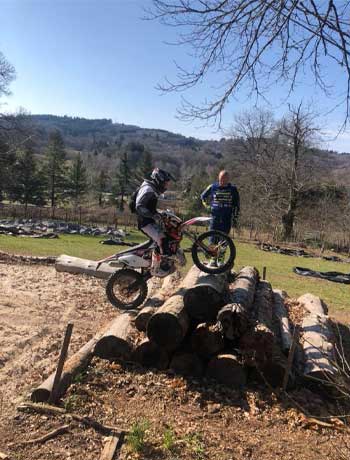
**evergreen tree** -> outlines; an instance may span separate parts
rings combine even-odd
[[[147,150],[145,150],[142,155],[138,168],[138,172],[142,179],[143,178],[149,178],[149,177],[153,170],[153,158],[151,152]]]
[[[102,207],[103,199],[103,194],[107,192],[107,189],[109,177],[105,170],[101,170],[97,178],[97,184],[96,189],[98,197],[98,202],[100,207]]]
[[[27,212],[28,204],[39,205],[43,205],[45,202],[44,196],[45,194],[43,177],[38,169],[34,156],[33,144],[27,143],[23,150],[17,153],[17,159],[12,169],[13,173],[13,179],[12,184],[9,190],[9,196],[13,201],[17,201],[25,205],[25,215]]]
[[[86,170],[80,152],[75,158],[68,172],[68,196],[74,199],[74,206],[78,206],[80,202],[82,197],[87,189],[87,177]]]
[[[61,133],[57,130],[50,134],[49,138],[49,142],[47,146],[47,161],[44,169],[48,190],[48,195],[52,209],[56,206],[57,201],[61,198],[65,191],[66,183],[66,168],[65,164],[66,156],[63,139]]]
[[[4,198],[5,194],[8,190],[11,183],[12,177],[12,167],[15,162],[16,157],[14,152],[10,148],[8,144],[0,138],[0,203]]]
[[[120,163],[119,168],[116,172],[112,191],[117,199],[118,195],[120,197],[119,206],[119,211],[124,211],[124,197],[130,192],[131,186],[131,172],[128,159],[128,155],[126,151],[125,151],[122,156]]]

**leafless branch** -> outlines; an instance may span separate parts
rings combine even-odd
[[[350,110],[350,6],[348,1],[284,0],[153,0],[153,9],[148,12],[148,18],[157,19],[164,23],[182,29],[176,44],[190,46],[193,52],[193,69],[186,69],[178,65],[176,79],[168,79],[158,87],[163,91],[185,91],[205,80],[211,73],[215,73],[221,80],[220,90],[213,98],[198,105],[184,99],[179,110],[179,116],[186,120],[200,119],[211,120],[220,125],[223,111],[227,103],[239,92],[243,85],[247,85],[251,94],[260,97],[275,83],[285,83],[289,89],[289,93],[293,92],[296,84],[307,68],[313,76],[315,83],[324,91],[327,96],[334,95],[338,96],[322,69],[334,64],[341,68],[346,80],[345,95],[341,103],[345,106],[344,120],[348,121]]]

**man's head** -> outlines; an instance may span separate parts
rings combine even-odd
[[[155,168],[152,172],[150,178],[151,176],[151,179],[155,184],[159,191],[160,192],[162,193],[166,191],[170,180],[175,180],[173,176],[168,172],[164,170],[157,168]]]
[[[221,170],[218,176],[218,181],[220,186],[224,186],[228,184],[229,182],[229,175],[227,171],[225,170]]]

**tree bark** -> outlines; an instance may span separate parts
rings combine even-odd
[[[226,303],[228,295],[228,278],[226,273],[218,275],[212,275],[201,272],[197,280],[195,285],[187,290],[184,297],[184,303],[189,316],[194,319],[201,322],[212,321],[216,320],[219,309]]]
[[[274,314],[278,321],[280,333],[282,350],[287,355],[288,355],[292,342],[292,337],[287,311],[284,304],[285,293],[280,290],[273,290],[274,306]]]
[[[164,370],[168,367],[169,361],[169,356],[166,350],[160,347],[155,343],[148,339],[144,339],[141,343],[136,346],[132,354],[131,359],[146,368],[155,368],[159,370]]]
[[[175,294],[168,299],[156,312],[149,320],[147,328],[147,335],[150,340],[165,348],[169,351],[176,349],[182,342],[188,330],[190,322],[184,303],[184,297],[186,290],[194,286],[199,277],[200,271],[197,267],[193,266],[189,271],[181,284]]]
[[[217,318],[223,329],[225,337],[231,340],[239,338],[248,329],[252,313],[252,307],[254,299],[256,285],[258,281],[259,274],[256,268],[247,266],[242,269],[237,276],[230,290],[230,303],[222,308],[219,312]]]
[[[135,331],[133,324],[134,319],[132,315],[127,313],[124,313],[117,316],[108,329],[98,341],[95,346],[94,350],[94,354],[99,357],[105,359],[121,359],[125,360],[129,359],[133,348],[132,337],[134,335]]]
[[[243,335],[240,340],[240,347],[245,357],[247,363],[252,364],[256,361],[261,365],[267,362],[271,361],[274,342],[274,338],[272,324],[272,289],[270,284],[266,281],[260,281],[257,285],[255,296],[255,298],[252,309],[254,316],[255,322],[254,326]]]
[[[171,360],[169,368],[176,373],[184,376],[201,377],[203,374],[203,364],[200,358],[196,354],[188,352],[181,352],[175,354]]]
[[[67,272],[75,274],[84,274],[95,277],[104,279],[108,279],[117,269],[116,267],[112,267],[106,263],[101,264],[99,268],[97,269],[98,262],[69,256],[65,255],[62,255],[57,258],[55,265],[56,271],[61,272]]]
[[[244,366],[234,354],[219,354],[211,359],[209,362],[206,373],[207,377],[212,378],[223,384],[240,388],[246,384],[246,372]]]
[[[193,333],[191,337],[191,346],[193,351],[199,355],[202,359],[208,359],[217,354],[224,348],[224,338],[221,329],[217,324],[213,325],[209,325],[205,323],[201,323],[203,324],[198,325],[196,329]]]
[[[327,317],[328,308],[321,299],[311,294],[306,294],[298,298],[298,302],[302,304],[309,313],[304,318],[302,324],[302,337],[301,339],[305,356],[304,375],[325,382],[331,380],[338,372],[334,364],[336,357],[334,343],[334,339],[328,315]]]

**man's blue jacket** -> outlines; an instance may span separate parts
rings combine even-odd
[[[201,200],[206,202],[210,205],[212,217],[221,217],[222,220],[229,221],[233,218],[237,218],[239,214],[240,208],[240,199],[238,191],[236,186],[230,184],[230,183],[224,186],[220,186],[219,183],[215,182],[207,187],[201,195]]]

